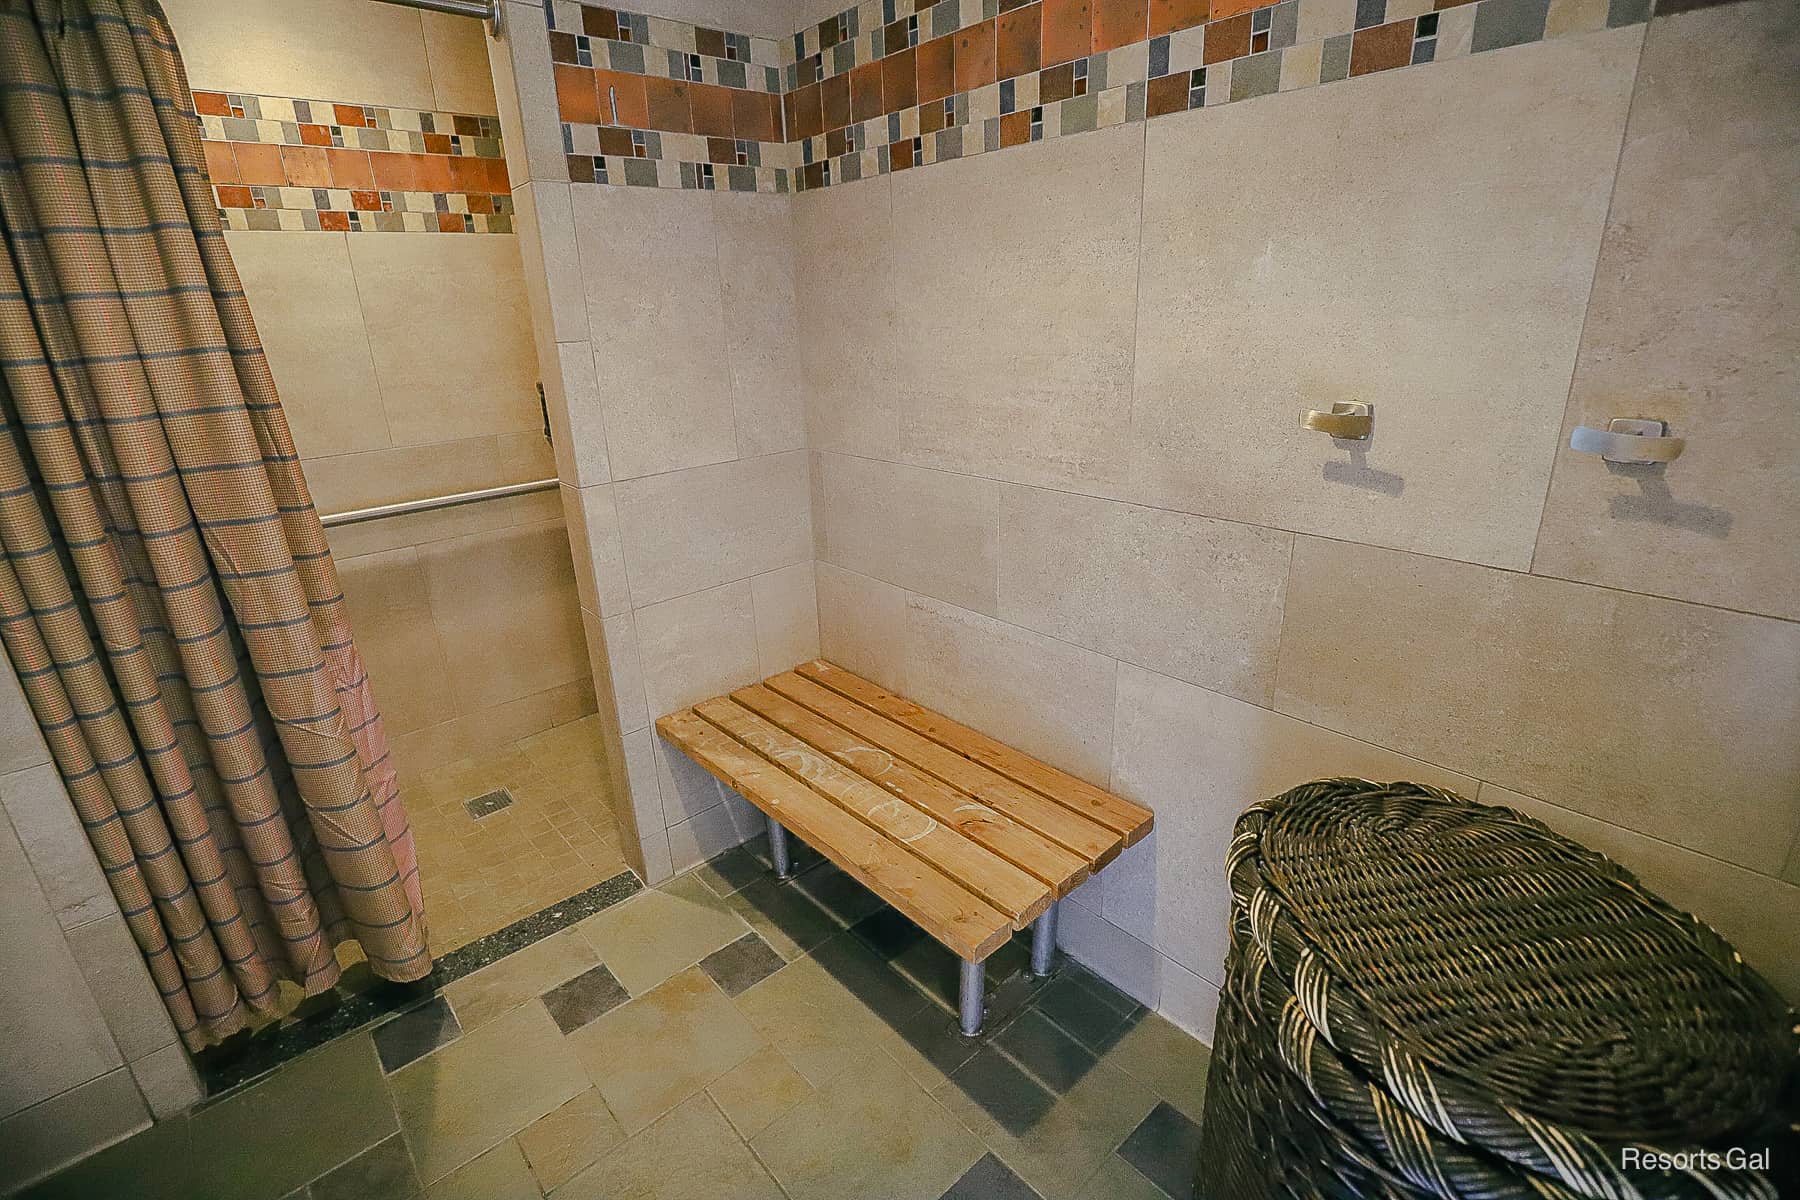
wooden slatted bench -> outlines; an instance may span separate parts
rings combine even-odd
[[[659,734],[766,814],[777,876],[790,876],[786,834],[790,830],[949,948],[962,960],[960,1027],[970,1037],[980,1032],[984,961],[1016,931],[1033,925],[1032,972],[1046,974],[1054,947],[1057,905],[1063,896],[1151,830],[1151,811],[1087,783],[821,659],[658,719]]]

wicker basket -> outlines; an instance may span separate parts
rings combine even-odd
[[[1800,1026],[1774,991],[1708,926],[1664,903],[1621,867],[1512,810],[1475,804],[1437,788],[1342,779],[1314,782],[1252,807],[1239,820],[1227,862],[1233,899],[1231,938],[1205,1113],[1198,1193],[1213,1200],[1530,1197],[1534,1200],[1771,1200],[1800,1193],[1794,1124],[1800,1085]]]

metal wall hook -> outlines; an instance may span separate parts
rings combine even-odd
[[[1668,435],[1666,422],[1650,419],[1614,418],[1605,430],[1581,425],[1573,429],[1570,436],[1570,448],[1578,452],[1599,454],[1603,460],[1611,463],[1641,465],[1664,463],[1677,459],[1685,447],[1685,439]]]
[[[1324,432],[1334,438],[1349,440],[1367,440],[1372,435],[1372,406],[1365,402],[1334,402],[1329,411],[1307,410],[1301,414],[1300,424],[1303,429]]]

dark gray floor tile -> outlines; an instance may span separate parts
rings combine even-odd
[[[544,994],[541,999],[560,1030],[566,1034],[578,1029],[629,1000],[631,996],[604,964],[590,969]]]
[[[1037,995],[1033,1007],[1094,1052],[1103,1053],[1115,1044],[1126,1028],[1128,1020],[1138,1006],[1133,1000],[1100,981],[1103,991],[1089,985],[1089,977],[1065,970]]]
[[[1195,1181],[1200,1151],[1200,1126],[1166,1102],[1161,1102],[1125,1141],[1118,1151],[1119,1156],[1168,1194],[1174,1200],[1192,1200],[1196,1195]]]
[[[311,1200],[403,1200],[418,1193],[422,1188],[403,1136],[397,1133],[312,1181],[310,1188]]]
[[[950,1085],[963,1093],[1003,1130],[1015,1137],[1026,1135],[1043,1123],[1057,1103],[1057,1097],[996,1047],[988,1045],[950,1076]]]
[[[1040,1194],[1017,1176],[992,1153],[988,1153],[964,1174],[960,1180],[941,1196],[940,1200],[1041,1200]]]
[[[727,898],[728,905],[785,957],[794,958],[809,951],[841,931],[841,925],[805,893],[790,884],[777,883],[769,876],[749,884]]]
[[[461,1028],[448,1003],[441,995],[424,1005],[401,1014],[373,1031],[373,1036],[383,1072],[391,1073],[460,1036]]]
[[[995,1035],[995,1044],[1057,1095],[1064,1094],[1092,1070],[1097,1061],[1095,1054],[1037,1011],[1027,1011]]]
[[[784,960],[757,934],[752,932],[701,959],[700,967],[729,996],[736,996],[785,965]]]
[[[739,845],[710,860],[695,870],[695,874],[716,894],[723,898],[770,874],[770,866],[746,845]]]
[[[881,899],[830,862],[824,862],[796,876],[794,884],[830,913],[843,925],[851,925],[883,907]]]
[[[942,1007],[954,1012],[958,1005],[960,985],[960,962],[956,955],[894,909],[885,905],[851,927],[855,936],[933,998]],[[1005,1020],[1036,992],[1041,982],[1028,978],[1029,942],[1013,939],[1004,944],[986,960],[984,980],[988,1024]]]
[[[846,931],[818,946],[809,956],[867,1007],[891,1026],[897,1026],[916,1013],[928,1003],[926,993],[868,949],[866,945]]]

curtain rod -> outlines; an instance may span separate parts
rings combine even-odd
[[[489,31],[492,36],[498,37],[501,29],[501,15],[505,0],[379,0],[382,2],[410,8],[482,19],[488,23]]]

